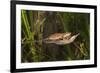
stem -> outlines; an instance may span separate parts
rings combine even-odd
[[[80,47],[74,42],[73,41],[74,46],[79,49],[79,50],[84,56],[88,56],[80,49],[82,47]]]

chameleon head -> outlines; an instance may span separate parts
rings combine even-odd
[[[73,41],[81,34],[79,33],[77,34],[72,36],[70,40]]]

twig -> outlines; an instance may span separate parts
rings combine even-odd
[[[74,47],[77,47],[84,56],[88,56],[80,49],[82,47],[80,47],[74,42],[72,43],[76,46]]]

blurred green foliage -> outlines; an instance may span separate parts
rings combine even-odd
[[[90,26],[90,14],[88,13],[84,13],[66,12],[59,12],[41,11],[23,10],[21,10],[21,48],[21,61],[24,62],[35,62],[52,61],[61,61],[78,60],[83,60],[90,59]],[[59,45],[51,44],[46,44],[42,42],[42,39],[46,38],[48,36],[53,33],[57,33],[55,32],[72,32],[73,34],[77,33],[81,33],[80,34],[77,39],[76,39],[74,43],[69,44],[60,46]],[[35,42],[38,41],[40,42]]]

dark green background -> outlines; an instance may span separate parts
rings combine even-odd
[[[41,11],[23,10],[21,10],[21,36],[22,34],[21,41],[21,60],[23,63],[26,62],[36,62],[53,61],[62,61],[79,60],[83,60],[90,59],[90,14],[88,13],[84,13],[66,12],[59,12]],[[63,32],[72,32],[73,34],[77,33],[81,33],[80,34],[76,39],[74,42],[74,45],[73,43],[65,45],[61,45],[49,44],[43,43],[41,40],[47,37],[51,34],[56,33],[60,33]],[[39,42],[35,42],[36,40],[40,40]]]

